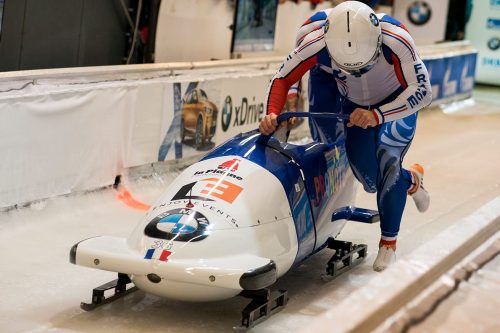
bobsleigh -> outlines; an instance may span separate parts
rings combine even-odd
[[[335,253],[327,264],[326,274],[334,276],[350,268],[366,256],[366,245],[339,241],[335,239],[349,219],[373,224],[378,218],[377,212],[352,207],[356,190],[356,182],[347,160],[344,137],[341,132],[332,142],[314,141],[304,145],[283,142],[272,136],[267,138],[255,130],[238,135],[212,150],[198,162],[185,169],[170,185],[137,225],[128,238],[102,236],[84,240],[74,245],[70,252],[70,263],[118,273],[118,279],[93,290],[92,304],[82,303],[82,308],[90,310],[138,288],[149,293],[172,299],[190,301],[211,301],[227,299],[239,295],[251,298],[252,302],[243,312],[242,326],[248,327],[285,305],[288,298],[286,291],[271,291],[271,286],[289,270],[320,250],[327,248],[334,249]],[[292,116],[311,117],[325,117],[329,115],[297,112],[281,114],[278,120],[283,121]],[[103,293],[110,289],[115,292],[113,296],[106,298]]]

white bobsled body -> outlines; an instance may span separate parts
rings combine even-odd
[[[288,200],[281,184],[271,173],[250,161],[235,156],[208,159],[188,167],[168,188],[127,240],[113,237],[97,237],[79,243],[75,264],[129,274],[134,283],[142,290],[166,297],[187,300],[213,300],[231,297],[241,292],[240,278],[243,274],[260,268],[264,269],[273,262],[276,268],[276,274],[271,273],[269,279],[273,282],[287,271],[294,262],[297,249],[297,238]],[[156,274],[162,278],[158,284],[147,279],[147,274]],[[149,237],[145,231],[148,226],[157,237]],[[218,167],[229,161],[234,161],[230,167]]]
[[[319,146],[299,154],[306,160],[298,161],[277,149],[259,146],[255,141],[258,134],[248,134],[214,150],[202,160],[185,169],[166,190],[127,239],[104,236],[92,238],[76,244],[71,251],[71,261],[78,265],[127,274],[137,287],[149,293],[173,299],[197,301],[221,300],[235,296],[243,290],[258,290],[269,286],[296,264],[323,247],[330,236],[336,236],[345,224],[345,220],[331,222],[332,213],[336,208],[351,205],[355,192],[354,183],[342,145]],[[320,159],[314,162],[315,155]]]

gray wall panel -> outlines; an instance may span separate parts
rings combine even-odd
[[[5,0],[2,30],[0,41],[0,71],[50,68],[123,64],[127,46],[125,34],[129,27],[119,0]],[[124,0],[125,4],[129,5],[130,0]]]
[[[33,69],[57,67],[68,67],[77,65],[79,46],[79,38],[82,18],[83,0],[27,0],[22,47],[21,60],[21,69]]]
[[[125,32],[128,26],[125,16],[118,0],[84,0],[82,27],[80,42],[80,54],[78,64],[82,66],[87,66],[111,64],[121,64],[126,50],[125,39]],[[127,5],[129,1],[124,1]]]
[[[6,0],[3,13],[2,32],[0,38],[0,71],[6,71],[20,68],[19,67],[21,50],[21,46],[25,8],[26,4],[26,0]]]

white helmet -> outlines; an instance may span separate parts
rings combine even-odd
[[[358,1],[345,1],[332,9],[328,17],[324,28],[325,34],[325,40],[328,51],[334,63],[342,70],[350,74],[361,75],[369,70],[377,60],[380,53],[382,40],[380,23],[374,12],[370,7],[363,3]]]

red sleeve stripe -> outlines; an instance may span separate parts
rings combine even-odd
[[[301,27],[302,27],[312,22],[311,18],[307,19]]]
[[[287,80],[291,80],[293,82],[289,85],[291,86],[296,82],[298,82],[301,77],[311,68],[316,64],[317,64],[317,53],[316,53],[301,62],[284,76]]]
[[[400,109],[402,108],[399,108],[389,112],[385,112],[384,115],[385,116],[398,113],[406,111],[407,109],[405,106],[404,108]]]
[[[391,31],[384,29],[382,29],[382,33],[395,39],[399,41],[404,45],[405,45],[412,55],[413,60],[416,60],[415,53],[412,46],[411,45],[405,38]]]
[[[408,84],[404,76],[404,74],[402,70],[401,63],[398,57],[393,52],[391,56],[392,58],[395,72],[398,80],[403,89],[406,89],[408,86]]]
[[[314,39],[301,46],[298,50],[297,48],[297,52],[300,52],[307,47],[313,44],[319,40],[325,37],[324,36],[323,34]],[[317,30],[319,29],[314,29]]]
[[[322,28],[323,28],[323,26],[319,26],[314,29],[305,33],[304,35],[299,38],[298,38],[296,46],[300,46],[300,45],[306,36],[313,32]]]
[[[371,111],[375,117],[376,121],[377,119],[377,124],[381,124],[381,120],[378,114],[375,110],[371,110]]]
[[[279,115],[282,109],[285,104],[287,95],[289,88],[303,76],[308,69],[312,68],[317,62],[317,58],[315,54],[309,58],[303,61],[286,75],[282,78],[275,78],[272,83],[269,92],[267,107],[267,114],[273,113]]]
[[[409,31],[407,27],[402,23],[400,23],[399,27],[400,27],[409,33]]]
[[[407,106],[404,105],[402,105],[396,108],[391,109],[384,112],[382,113],[386,114],[388,112],[396,111]]]

